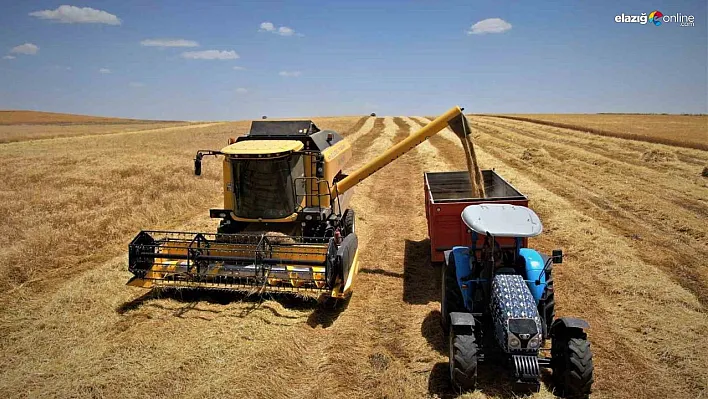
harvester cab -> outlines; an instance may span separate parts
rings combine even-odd
[[[251,292],[278,291],[294,292],[313,291],[325,297],[344,298],[352,291],[354,278],[358,270],[358,240],[355,229],[355,214],[348,204],[355,185],[448,126],[459,134],[468,134],[470,128],[461,108],[455,107],[350,174],[342,173],[351,156],[351,144],[333,130],[321,130],[311,121],[253,121],[249,133],[234,140],[221,150],[199,150],[194,160],[194,174],[201,175],[204,156],[223,156],[223,208],[210,210],[210,216],[221,220],[216,233],[200,233],[143,231],[129,244],[129,270],[135,275],[127,284],[139,287],[193,287],[238,290]]]
[[[350,195],[332,196],[332,186],[345,176],[341,169],[351,157],[350,144],[335,131],[321,130],[311,121],[254,121],[248,134],[240,137],[219,151],[199,150],[195,158],[195,174],[200,175],[202,157],[209,155],[223,155],[224,208],[210,210],[210,217],[221,219],[218,233],[231,234],[247,231],[277,231],[290,236],[321,237],[334,235],[334,231],[339,228],[344,236],[353,231],[353,225],[345,225],[342,211],[347,209]]]
[[[562,251],[556,249],[550,257],[524,246],[526,239],[541,234],[542,224],[535,212],[524,206],[489,203],[464,207],[461,217],[471,235],[471,246],[456,246],[447,252],[443,268],[441,308],[443,327],[448,334],[450,353],[450,376],[454,385],[464,390],[475,389],[478,362],[501,361],[510,367],[516,383],[537,388],[540,384],[540,368],[552,368],[555,384],[558,391],[574,397],[588,396],[593,379],[592,356],[585,331],[589,326],[584,320],[568,317],[555,319],[552,264],[562,262]],[[552,339],[551,357],[541,356],[546,339]]]

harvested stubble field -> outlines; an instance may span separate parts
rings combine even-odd
[[[152,133],[169,129],[204,126],[204,123],[196,123],[173,121],[156,121],[110,118],[28,111],[0,111],[0,144],[5,143],[31,140],[54,139],[54,138],[127,133]]]
[[[151,123],[163,123],[168,121],[129,119],[70,114],[36,111],[21,111],[6,110],[0,112],[0,125],[37,125],[48,124],[52,125],[61,124],[94,124],[98,125],[113,124]]]
[[[708,150],[708,115],[677,115],[655,114],[516,114],[512,115],[496,115],[500,117],[514,120],[535,122],[552,126],[572,129],[606,136],[645,141],[697,149]]]
[[[247,131],[247,121],[196,128],[0,144],[3,187],[0,192],[0,230],[6,243],[0,250],[0,272],[3,276],[0,309],[0,396],[5,397],[167,397],[324,398],[335,397],[449,397],[445,345],[439,323],[439,270],[428,263],[422,172],[465,169],[460,143],[451,131],[438,135],[363,182],[356,190],[353,206],[357,211],[362,267],[354,294],[341,311],[326,310],[309,301],[292,297],[249,298],[234,294],[164,293],[159,296],[122,285],[129,277],[125,252],[129,240],[142,228],[212,231],[216,226],[206,209],[220,205],[220,162],[205,162],[203,177],[193,177],[190,162],[197,149],[222,147],[226,138]],[[596,359],[595,398],[675,397],[694,398],[704,395],[708,384],[708,358],[699,350],[708,326],[706,313],[708,234],[704,223],[708,214],[708,179],[700,176],[708,158],[705,151],[599,136],[566,129],[491,117],[472,117],[478,158],[483,168],[494,168],[528,196],[544,222],[545,233],[530,244],[543,250],[563,247],[568,259],[555,271],[558,314],[583,316],[591,322],[590,336]],[[317,125],[341,131],[353,141],[356,167],[407,135],[428,120],[418,117],[355,118],[315,118]],[[480,390],[464,397],[514,397],[500,370],[481,370]],[[533,398],[551,398],[546,388]]]

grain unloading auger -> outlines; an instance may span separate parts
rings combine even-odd
[[[222,219],[216,233],[201,233],[158,231],[142,231],[129,244],[129,271],[135,275],[127,284],[139,287],[192,287],[239,290],[261,292],[267,290],[294,292],[304,290],[315,291],[326,297],[342,298],[351,292],[355,275],[358,271],[358,240],[356,235],[354,211],[348,207],[352,187],[448,126],[460,136],[470,134],[469,124],[457,105],[349,175],[344,174],[342,170],[352,155],[350,143],[332,130],[320,130],[310,121],[253,121],[248,135],[229,140],[229,145],[218,151],[200,149],[195,158],[195,175],[201,175],[201,161],[204,156],[223,156],[224,208],[210,210],[210,217]]]

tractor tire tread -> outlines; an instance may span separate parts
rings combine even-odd
[[[559,359],[556,364],[562,365],[562,370],[558,370],[561,375],[554,375],[554,379],[561,389],[563,396],[567,398],[587,398],[591,391],[591,387],[594,381],[594,368],[592,354],[590,348],[590,344],[585,338],[569,338],[565,337],[562,342],[563,352],[556,350],[554,356],[564,356],[564,360]]]
[[[455,335],[453,338],[453,353],[449,355],[452,357],[453,365],[453,384],[463,390],[468,391],[474,390],[476,386],[478,357],[478,348],[476,342],[475,337],[472,333],[471,335]]]
[[[550,329],[555,317],[554,283],[552,274],[553,268],[553,264],[550,264],[546,271],[546,288],[542,295],[539,308],[539,313],[543,320],[543,338],[548,340],[550,333]]]
[[[449,322],[449,314],[453,312],[464,312],[466,311],[461,291],[459,289],[454,267],[443,264],[442,269],[442,287],[441,310],[441,321],[444,333],[448,334],[450,329]]]

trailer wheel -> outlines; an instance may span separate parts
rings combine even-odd
[[[342,220],[343,218],[343,229],[344,237],[352,233],[355,233],[355,213],[353,209],[347,209],[344,214]]]
[[[457,335],[451,330],[449,337],[449,365],[450,379],[454,388],[463,391],[471,391],[475,389],[477,377],[478,349],[474,334],[466,335]]]
[[[450,330],[450,312],[462,312],[466,311],[462,294],[459,288],[454,265],[454,254],[450,254],[449,262],[444,262],[442,267],[441,288],[441,322],[444,333],[448,334]]]
[[[549,338],[550,334],[550,329],[555,317],[554,284],[552,274],[553,265],[551,264],[546,271],[546,286],[542,296],[539,302],[538,309],[539,314],[542,318],[542,330],[544,340]]]
[[[551,365],[553,372],[554,385],[561,395],[568,398],[587,398],[591,391],[591,387],[594,380],[593,372],[594,368],[592,354],[589,343],[586,338],[582,338],[566,336],[562,336],[554,338],[551,351],[552,353]]]

